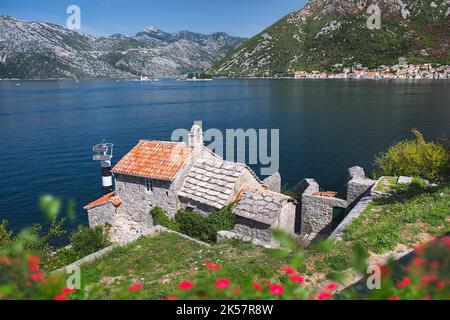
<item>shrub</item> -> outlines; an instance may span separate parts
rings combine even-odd
[[[408,140],[402,141],[391,147],[387,152],[380,155],[376,158],[376,163],[378,168],[376,171],[376,175],[407,176],[417,176],[434,181],[440,181],[448,178],[450,165],[450,156],[443,146],[439,144],[425,141],[422,135],[417,129],[412,130],[416,137],[416,140]]]
[[[232,211],[233,204],[220,209],[213,211],[208,218],[209,229],[211,233],[210,237],[212,241],[216,242],[216,236],[218,231],[225,230],[229,230],[233,229],[236,223],[236,217]]]
[[[85,226],[81,226],[70,236],[70,241],[72,248],[77,255],[82,257],[90,254],[106,247],[110,244],[108,235],[104,228],[100,226],[94,228],[90,228]]]
[[[199,213],[191,211],[181,210],[177,212],[175,218],[176,222],[180,225],[180,232],[203,241],[210,241],[211,236],[211,232],[208,227],[209,226],[207,217]]]
[[[232,208],[234,203],[219,210],[215,210],[208,216],[193,211],[183,210],[179,210],[176,214],[174,219],[169,218],[162,208],[158,207],[154,207],[150,212],[155,222],[160,225],[168,228],[172,230],[177,231],[197,239],[208,242],[216,242],[217,238],[217,232],[221,230],[231,230],[234,226],[236,222],[236,217],[232,212]]]
[[[10,242],[11,240],[12,232],[7,229],[7,227],[6,227],[8,222],[5,220],[4,219],[0,225],[0,248],[7,246]]]
[[[175,231],[180,231],[180,227],[178,222],[171,218],[167,216],[167,215],[161,207],[157,206],[153,208],[152,208],[150,212],[154,221],[157,224]]]
[[[343,271],[349,269],[351,266],[351,255],[346,255],[339,254],[335,255],[332,255],[328,257],[327,256],[327,261],[333,270],[339,271]]]
[[[72,247],[63,247],[54,252],[46,257],[43,258],[42,262],[42,266],[45,271],[53,271],[63,267],[72,263],[82,258],[83,256],[76,253]]]

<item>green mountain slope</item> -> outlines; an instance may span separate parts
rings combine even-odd
[[[336,63],[350,66],[357,62],[369,67],[374,67],[384,64],[395,64],[400,56],[406,56],[412,63],[427,62],[450,63],[450,0],[310,0],[303,9],[288,15],[248,41],[214,66],[210,71],[219,75],[239,76],[291,75],[296,70],[326,70]],[[367,22],[369,15],[366,10],[372,4],[378,5],[381,10],[381,29],[368,29]]]

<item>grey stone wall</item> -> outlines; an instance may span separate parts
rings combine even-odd
[[[232,231],[242,236],[257,239],[265,243],[270,244],[272,243],[272,237],[269,225],[257,222],[256,221],[241,217],[238,217],[236,225]]]
[[[193,200],[188,198],[180,197],[180,209],[195,211],[204,215],[209,215],[212,211],[216,209],[216,208],[207,205]]]
[[[325,232],[332,221],[333,207],[346,208],[347,204],[345,200],[337,198],[331,197],[316,196],[308,194],[303,194],[302,199],[302,207],[301,234],[305,234]]]
[[[286,233],[293,234],[295,233],[296,208],[296,204],[291,202],[287,202],[283,207],[279,216],[275,223],[271,226],[271,227],[275,229],[279,229],[285,231]]]
[[[121,210],[129,214],[139,221],[148,221],[149,212],[152,207],[159,206],[163,208],[169,215],[174,216],[178,208],[178,202],[176,194],[176,190],[172,187],[172,182],[152,179],[153,183],[153,191],[146,191],[145,178],[118,174],[116,174],[116,192],[122,201]]]
[[[279,193],[281,192],[281,176],[279,172],[278,172],[262,181],[267,187],[268,190]]]
[[[103,226],[106,224],[112,224],[116,210],[112,203],[107,203],[107,204],[89,209],[88,210],[88,219],[89,225],[90,227]]]
[[[347,184],[347,204],[350,209],[356,204],[359,200],[376,182],[376,181],[366,178],[363,168],[355,166],[348,169],[348,176],[349,180]]]
[[[319,185],[314,179],[305,179],[296,186],[297,193],[298,191],[301,197],[301,235],[311,234],[312,233],[316,234],[327,231],[327,229],[332,221],[333,207],[346,208],[347,206],[347,201],[339,198],[314,195],[314,193],[319,192]]]

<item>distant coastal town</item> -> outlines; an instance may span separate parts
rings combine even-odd
[[[299,79],[381,79],[450,79],[450,65],[429,64],[431,63],[417,65],[415,64],[408,64],[406,60],[401,58],[398,64],[391,66],[383,65],[373,70],[358,64],[352,67],[345,67],[340,64],[333,65],[335,72],[311,71],[310,72],[298,70],[294,72],[294,78]]]

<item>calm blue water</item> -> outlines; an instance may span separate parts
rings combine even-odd
[[[104,139],[115,144],[115,163],[141,138],[169,140],[172,131],[177,128],[190,128],[194,120],[203,120],[204,129],[215,128],[222,130],[229,128],[280,128],[280,170],[284,182],[292,186],[303,177],[314,177],[324,189],[342,190],[348,166],[360,164],[370,171],[374,156],[396,141],[410,136],[410,128],[418,127],[428,140],[443,134],[450,135],[450,81],[353,81],[331,80],[222,80],[195,83],[164,80],[157,83],[147,83],[105,80],[76,81],[0,81],[0,219],[5,218],[10,221],[10,226],[17,230],[32,223],[44,221],[37,205],[39,195],[49,193],[77,201],[78,217],[69,226],[87,222],[82,206],[101,195],[101,181],[99,165],[91,160],[91,147]]]

